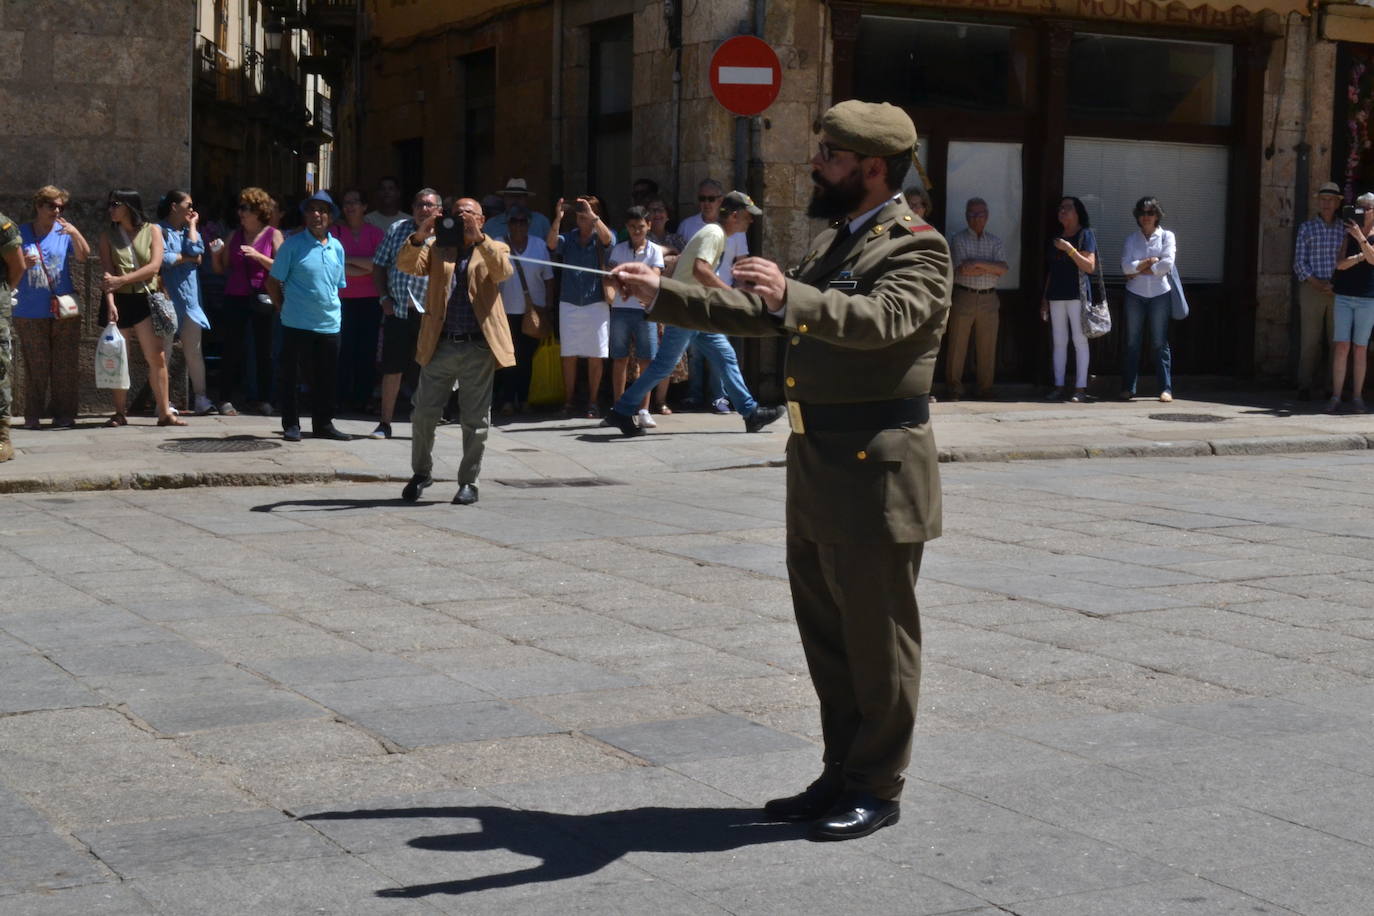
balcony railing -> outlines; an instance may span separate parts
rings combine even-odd
[[[359,7],[358,0],[305,0],[306,4],[305,18],[307,23],[317,28],[336,33],[353,31],[356,27],[357,15]]]

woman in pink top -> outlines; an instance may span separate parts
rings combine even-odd
[[[262,188],[250,187],[240,191],[237,211],[240,224],[226,243],[213,252],[213,267],[216,273],[227,273],[223,302],[224,308],[216,328],[221,331],[224,353],[219,376],[218,412],[229,417],[238,414],[230,399],[240,382],[246,360],[245,333],[251,326],[254,351],[255,377],[255,401],[248,406],[264,416],[272,414],[269,399],[273,369],[271,346],[276,309],[265,289],[265,278],[283,241],[282,233],[268,225],[275,205],[272,199]]]
[[[339,293],[342,303],[340,350],[338,365],[338,394],[343,408],[361,411],[366,410],[373,390],[381,315],[380,305],[372,274],[372,258],[383,239],[383,231],[365,220],[367,210],[363,193],[351,188],[341,197],[343,220],[330,229],[344,247],[347,287]]]

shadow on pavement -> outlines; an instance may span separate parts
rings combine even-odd
[[[301,821],[410,818],[448,818],[478,821],[479,830],[417,837],[407,843],[417,849],[459,853],[502,849],[541,860],[541,864],[521,870],[441,882],[380,890],[377,896],[415,898],[436,894],[460,894],[567,879],[594,873],[633,851],[695,853],[724,851],[759,844],[798,840],[805,835],[806,825],[760,822],[761,812],[756,808],[683,808],[649,807],[580,815],[510,809],[493,806],[427,807],[324,812],[303,816]]]
[[[297,508],[307,511],[338,511],[354,509],[421,506],[434,503],[433,499],[414,502],[408,502],[398,497],[397,498],[349,499],[338,498],[323,499],[286,500],[251,507],[250,511],[267,513],[286,508]]]

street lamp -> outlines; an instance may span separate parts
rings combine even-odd
[[[280,51],[282,46],[283,33],[283,29],[280,21],[274,19],[266,23],[264,27],[264,45],[266,52],[275,53]]]

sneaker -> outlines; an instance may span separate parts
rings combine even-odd
[[[290,442],[300,442],[302,438],[301,427],[292,425],[283,429],[283,440]]]
[[[1170,403],[1174,400],[1170,391],[1162,391],[1159,396],[1159,401],[1163,403]]]
[[[215,413],[216,409],[213,403],[205,395],[200,395],[195,398],[195,404],[194,411],[197,416],[206,416]]]
[[[1070,403],[1086,403],[1088,399],[1086,389],[1075,389],[1071,396],[1067,399]]]
[[[379,422],[377,426],[369,436],[369,438],[379,440],[392,438],[392,430],[390,422]]]
[[[721,397],[712,402],[712,409],[717,414],[727,414],[732,412],[732,408],[727,398]]]
[[[1119,395],[1119,399],[1126,402],[1132,401],[1135,395],[1134,391],[1126,390],[1122,390]]]
[[[238,412],[232,403],[228,401],[224,401],[217,408],[219,415],[232,417],[238,415]]]
[[[1351,413],[1360,414],[1366,414],[1369,412],[1363,399],[1359,397],[1352,399],[1350,410]]]
[[[630,437],[645,435],[645,430],[635,424],[634,417],[620,413],[613,408],[606,413],[606,419],[625,436]]]
[[[750,415],[744,418],[746,432],[753,433],[761,432],[765,427],[779,419],[784,414],[784,409],[780,406],[767,406],[759,405]]]
[[[1339,412],[1340,404],[1340,395],[1335,395],[1328,400],[1323,410],[1324,413],[1331,414],[1335,414]]]
[[[1063,400],[1064,396],[1064,390],[1062,387],[1056,386],[1049,391],[1045,398],[1046,401],[1054,401]]]
[[[637,416],[639,426],[643,428],[655,428],[657,424],[650,413],[647,409],[639,409]]]
[[[588,405],[585,416],[589,419],[596,419],[602,416],[597,405]]]

